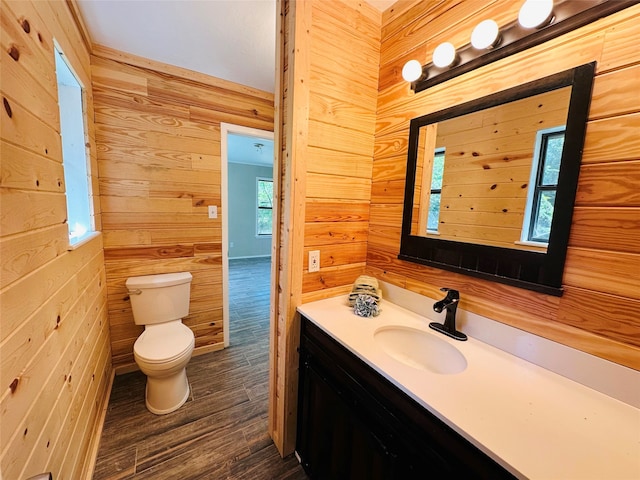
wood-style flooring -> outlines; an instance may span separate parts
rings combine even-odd
[[[133,479],[179,480],[199,479],[275,479],[300,480],[308,478],[294,456],[282,459],[267,432],[269,353],[269,300],[270,258],[230,260],[229,278],[230,328],[230,348],[192,358],[187,368],[191,392],[190,398],[180,409],[167,415],[157,416],[147,411],[144,400],[146,377],[139,372],[116,376],[110,398],[93,478],[97,480]]]

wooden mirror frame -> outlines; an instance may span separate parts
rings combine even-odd
[[[411,120],[410,127],[402,229],[399,259],[469,275],[556,296],[562,296],[562,279],[583,149],[595,70],[595,61],[581,66],[475,100]],[[419,135],[420,127],[567,86],[572,86],[567,118],[564,144],[548,247],[546,253],[513,249],[423,237],[411,234]]]

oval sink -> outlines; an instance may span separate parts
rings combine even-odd
[[[464,371],[467,366],[466,358],[458,349],[445,340],[427,332],[409,327],[399,326],[387,326],[377,329],[374,333],[374,341],[391,357],[411,367],[440,374],[455,374]]]

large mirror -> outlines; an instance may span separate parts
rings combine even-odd
[[[590,101],[595,66],[594,62],[445,110],[412,119],[410,127],[400,259],[468,274],[554,295],[562,295],[561,284]]]

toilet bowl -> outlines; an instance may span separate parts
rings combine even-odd
[[[147,377],[145,401],[148,410],[157,415],[170,413],[181,407],[189,397],[189,387],[186,371],[186,367],[192,355],[195,343],[194,334],[187,326],[182,323],[182,318],[188,315],[191,274],[187,272],[178,273],[131,277],[126,282],[132,305],[135,324],[144,325],[145,329],[134,344],[134,358],[139,368]]]

